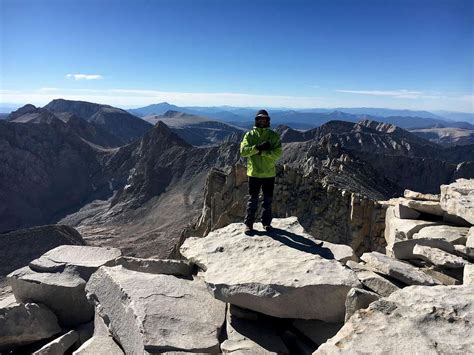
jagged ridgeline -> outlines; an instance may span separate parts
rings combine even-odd
[[[0,121],[0,325],[0,351],[47,352],[56,347],[79,353],[163,353],[175,351],[210,353],[270,353],[309,354],[319,348],[320,353],[367,352],[374,348],[409,353],[416,339],[421,339],[420,351],[472,353],[473,327],[466,321],[473,318],[472,265],[474,145],[441,146],[394,125],[372,120],[342,121],[343,113],[314,129],[303,131],[284,126],[273,127],[282,137],[283,153],[278,163],[274,198],[275,232],[268,234],[257,224],[256,236],[247,237],[242,234],[247,191],[246,162],[239,156],[239,144],[246,129],[193,112],[179,112],[175,109],[139,116],[112,106],[58,99],[41,108],[27,104]],[[396,336],[382,345],[371,337],[374,323],[389,334],[399,317],[405,320]],[[424,327],[431,330],[419,335],[415,330]],[[439,339],[449,329],[453,337]]]
[[[105,105],[58,99],[41,108],[27,105],[10,114],[6,121],[1,120],[2,170],[0,190],[1,232],[38,225],[61,222],[74,227],[92,244],[118,246],[126,252],[139,256],[169,256],[186,227],[195,220],[200,219],[198,230],[206,223],[214,226],[203,228],[206,232],[242,217],[246,191],[245,173],[239,172],[238,187],[229,182],[223,187],[213,167],[223,171],[223,176],[239,169],[235,164],[245,162],[239,158],[238,145],[244,132],[240,128],[197,115],[168,110],[159,115],[151,114],[142,119],[120,109]],[[474,145],[445,148],[418,137],[394,125],[365,120],[359,122],[331,121],[311,130],[299,131],[283,126],[276,127],[283,141],[283,155],[279,162],[275,208],[278,217],[296,216],[307,229],[320,238],[348,244],[360,252],[378,249],[383,231],[378,215],[385,213],[376,201],[400,195],[406,188],[418,191],[437,193],[441,184],[449,183],[460,177],[473,178]],[[204,222],[210,208],[219,211],[219,217],[213,217],[213,222]],[[209,199],[215,190],[223,194],[218,198]],[[369,224],[367,216],[373,216]]]

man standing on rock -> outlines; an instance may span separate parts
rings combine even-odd
[[[255,125],[252,130],[246,133],[240,145],[240,152],[241,156],[247,158],[247,174],[249,178],[249,196],[245,218],[244,222],[246,227],[245,234],[251,234],[253,230],[253,225],[257,209],[260,189],[262,189],[263,194],[262,213],[261,221],[264,227],[268,232],[271,228],[272,212],[271,206],[272,204],[275,176],[275,162],[280,157],[282,149],[279,134],[270,129],[270,118],[266,110],[259,110],[256,115],[255,120]]]

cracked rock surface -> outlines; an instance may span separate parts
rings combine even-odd
[[[472,354],[474,350],[474,326],[474,293],[472,287],[456,286],[412,286],[396,292],[390,296],[374,302],[367,309],[357,311],[336,335],[320,347],[314,354],[414,354]]]
[[[362,286],[353,271],[345,267],[337,260],[338,248],[350,248],[345,246],[319,242],[303,232],[302,228],[294,218],[274,220],[272,224],[275,228],[270,232],[264,231],[258,223],[253,237],[243,234],[244,224],[235,223],[210,233],[206,238],[188,238],[181,248],[181,253],[189,260],[196,263],[204,272],[200,273],[214,297],[222,301],[269,315],[282,318],[318,319],[330,322],[343,322],[345,309],[344,304],[348,291],[353,287]]]
[[[137,354],[145,351],[152,352],[180,351],[199,352],[219,352],[218,336],[225,319],[225,304],[215,299],[210,295],[202,281],[198,280],[191,281],[168,275],[149,274],[125,269],[121,266],[101,267],[97,272],[93,274],[86,287],[89,298],[101,307],[96,307],[101,316],[107,316],[110,322],[109,328],[114,337],[119,341],[126,353]]]

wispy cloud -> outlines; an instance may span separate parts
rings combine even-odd
[[[96,80],[103,79],[102,75],[92,74],[67,74],[66,77],[68,78],[72,78],[76,80]]]
[[[387,91],[379,90],[346,90],[338,89],[340,90],[335,90],[336,92],[356,94],[363,95],[382,96],[386,96],[390,97],[407,99],[428,98],[439,98],[439,96],[433,95],[427,95],[420,91],[407,90],[403,89],[399,90],[391,90]]]
[[[428,95],[412,90],[381,91],[372,89],[368,95],[366,90],[343,90],[358,93],[363,92],[365,96],[351,95],[343,98],[330,96],[324,97],[308,96],[274,95],[244,93],[214,92],[183,92],[121,88],[99,89],[72,89],[45,87],[40,89],[28,91],[0,89],[0,102],[11,103],[43,105],[58,98],[107,104],[120,107],[138,107],[165,101],[181,106],[221,106],[226,105],[244,107],[265,107],[269,108],[284,107],[292,108],[331,107],[381,107],[407,109],[418,109],[433,110],[437,109],[467,112],[474,112],[474,96],[471,92],[445,93],[434,92],[430,91]],[[402,99],[402,95],[419,95],[418,100],[411,99]],[[425,98],[435,94],[441,99],[435,100]],[[374,92],[380,93],[375,96]]]
[[[101,103],[119,106],[135,106],[146,105],[166,101],[177,105],[188,106],[215,106],[228,105],[244,107],[248,106],[309,108],[310,107],[319,107],[325,104],[325,99],[320,97],[310,96],[266,95],[257,94],[239,93],[219,92],[215,93],[203,92],[173,92],[154,90],[130,89],[69,89],[47,90],[44,88],[33,91],[23,92],[5,92],[0,91],[1,96],[0,101],[11,102],[30,102],[36,104],[44,104],[56,98],[60,98]]]
[[[459,96],[459,100],[464,101],[470,102],[474,104],[474,95],[462,95],[460,98]]]

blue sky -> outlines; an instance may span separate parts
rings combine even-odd
[[[474,13],[473,1],[451,0],[327,0],[316,1],[240,0],[217,1],[195,0],[95,0],[41,0],[0,0],[1,69],[0,103],[30,103],[42,105],[57,97],[105,103],[123,107],[134,107],[166,101],[179,105],[220,105],[288,107],[379,107],[473,112],[473,42]]]

